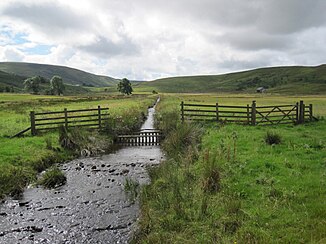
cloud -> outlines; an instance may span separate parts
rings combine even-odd
[[[260,20],[257,24],[259,30],[272,34],[287,34],[296,32],[300,32],[310,28],[319,27],[324,26],[326,22],[326,14],[325,16],[326,2],[323,0],[306,1],[302,0],[284,0],[286,1],[278,0],[268,0],[266,1],[261,1],[261,7]]]
[[[22,52],[15,48],[10,46],[6,47],[1,47],[0,50],[0,54],[1,60],[8,61],[23,61],[24,57],[24,54]]]
[[[79,47],[80,49],[98,56],[100,57],[107,58],[113,57],[119,55],[131,55],[136,54],[139,52],[138,48],[132,41],[132,40],[127,37],[124,36],[119,40],[115,42],[102,36],[99,36],[95,41],[94,43]]]
[[[254,30],[244,30],[246,31],[241,31],[225,33],[225,35],[218,37],[217,40],[224,42],[238,49],[251,51],[257,51],[262,49],[271,50],[284,50],[288,48],[290,49],[293,42],[291,35],[279,35],[277,34],[273,35],[261,32]]]
[[[264,66],[303,64],[310,65],[325,63],[326,50],[325,43],[326,29],[325,0],[308,1],[304,0],[201,0],[180,0],[176,1],[156,0],[121,1],[113,0],[41,0],[5,0],[0,3],[0,22],[4,31],[0,32],[1,53],[3,57],[10,58],[14,61],[20,60],[32,62],[33,61],[71,66],[95,73],[135,79],[152,79],[167,76],[205,74],[214,74]]]
[[[6,6],[2,11],[2,14],[31,25],[45,32],[51,32],[64,34],[68,30],[72,30],[79,29],[81,30],[88,29],[89,22],[86,17],[77,13],[70,8],[59,3],[55,2],[34,3],[24,2],[19,2],[14,4]]]

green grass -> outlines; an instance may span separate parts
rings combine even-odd
[[[143,188],[141,195],[142,210],[141,229],[135,241],[142,243],[324,243],[326,239],[326,207],[324,203],[326,191],[326,134],[326,120],[297,126],[254,127],[250,126],[230,125],[219,127],[213,124],[205,126],[205,132],[200,143],[194,141],[191,146],[192,150],[176,147],[164,147],[170,157],[158,167],[150,171],[151,184]],[[177,107],[181,98],[171,97],[163,97],[158,116]],[[281,135],[281,143],[270,145],[265,142],[265,138],[267,133]],[[189,133],[168,134],[166,142],[172,145],[169,141],[183,141],[184,137],[189,138]],[[321,99],[320,115],[325,116],[325,99]],[[205,103],[212,101],[210,97],[201,97]],[[279,104],[290,98],[276,100]],[[165,125],[162,118],[158,125]],[[169,128],[181,128],[179,124]]]
[[[192,76],[164,78],[149,82],[141,83],[136,87],[135,91],[150,91],[155,90],[159,92],[178,93],[191,93],[198,92],[202,93],[223,92],[229,92],[233,93],[237,92],[246,93],[255,93],[257,87],[268,87],[268,92],[275,94],[279,93],[288,94],[325,94],[326,90],[326,65],[322,65],[315,67],[305,67],[301,66],[285,67],[278,67],[264,68],[246,71],[220,75]]]
[[[57,167],[53,167],[45,172],[38,181],[38,184],[43,186],[45,188],[52,189],[50,188],[55,188],[57,187],[65,184],[67,179],[63,172],[58,168]]]
[[[72,134],[79,143],[79,147],[88,148],[94,148],[107,149],[102,147],[112,144],[112,136],[116,133],[127,133],[139,128],[147,111],[148,106],[153,104],[156,98],[155,96],[141,95],[128,97],[124,96],[78,97],[60,97],[14,94],[0,94],[0,198],[10,193],[18,193],[27,183],[35,179],[37,173],[56,163],[72,158],[77,152],[72,152],[62,149],[59,143],[59,136],[58,132],[50,132],[33,137],[28,132],[24,137],[10,139],[9,137],[30,126],[29,117],[30,110],[39,111],[62,111],[65,107],[69,109],[96,108],[98,105],[109,108],[110,122],[102,133],[88,132],[83,130],[82,135]],[[21,177],[14,177],[18,171]],[[91,139],[95,136],[97,140]]]
[[[251,105],[252,101],[255,100],[257,104],[257,106],[293,104],[302,100],[303,100],[305,104],[313,104],[313,112],[315,116],[326,116],[326,95],[281,95],[259,94],[243,94],[211,93],[204,94],[196,93],[187,94],[179,93],[175,94],[169,93],[171,94],[161,94],[161,97],[166,97],[164,104],[161,104],[158,109],[164,106],[163,110],[180,110],[180,105],[181,101],[188,103],[213,104],[217,102],[221,105],[235,105],[246,106],[247,104]]]

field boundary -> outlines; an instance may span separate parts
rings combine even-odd
[[[218,103],[214,104],[198,104],[181,102],[181,119],[183,123],[185,120],[200,121],[205,121],[228,122],[255,126],[258,125],[269,125],[292,124],[301,124],[310,121],[317,120],[313,115],[313,104],[306,105],[302,100],[294,104],[288,104],[264,106],[257,106],[256,101],[252,101],[251,105],[247,104],[246,106],[238,106],[222,105]]]
[[[30,130],[33,137],[39,133],[39,132],[44,131],[55,130],[62,126],[66,128],[77,127],[83,127],[96,128],[101,129],[104,122],[108,120],[108,112],[109,108],[101,108],[99,105],[97,108],[91,109],[83,109],[69,110],[65,107],[63,111],[56,111],[40,112],[30,111],[30,127],[27,128],[19,132],[10,138],[17,137],[25,133]]]
[[[39,112],[31,111],[30,113],[31,131],[32,135],[36,135],[38,132],[56,129],[61,126],[64,126],[65,128],[72,127],[95,127],[100,129],[104,121],[108,119],[107,114],[102,113],[109,110],[109,108],[101,108],[99,105],[98,108],[90,109],[68,110],[66,108],[62,111]]]

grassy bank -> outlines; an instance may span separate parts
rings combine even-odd
[[[50,111],[63,110],[63,108],[73,109],[90,108],[95,108],[99,105],[109,108],[110,120],[107,130],[102,133],[84,130],[78,130],[78,139],[81,147],[100,147],[102,150],[108,148],[112,142],[112,135],[116,133],[127,132],[137,129],[143,121],[148,106],[153,104],[156,98],[153,96],[134,96],[130,97],[118,96],[96,97],[56,97],[38,96],[14,94],[10,95],[6,94],[0,96],[0,198],[10,193],[14,194],[18,193],[29,183],[35,180],[37,173],[43,170],[57,162],[62,162],[76,156],[76,151],[69,151],[62,148],[59,143],[59,136],[58,132],[50,132],[33,137],[28,134],[21,138],[16,138],[10,139],[9,137],[26,128],[29,127],[29,111],[33,110],[38,111]]]
[[[326,190],[326,153],[326,121],[297,126],[257,127],[231,125],[220,127],[208,124],[203,128],[190,125],[170,125],[158,114],[161,126],[170,126],[170,132],[163,147],[169,156],[168,160],[155,169],[150,170],[151,184],[145,187],[141,195],[142,215],[140,223],[141,229],[134,242],[143,243],[306,243],[322,243],[326,241],[326,207],[324,200]],[[168,115],[172,107],[176,107],[179,99],[173,98],[162,101],[160,114]],[[268,144],[266,138],[268,134],[277,134],[281,140],[279,144]],[[175,116],[170,114],[169,122]],[[203,99],[205,103],[212,98]],[[322,105],[319,111],[325,111]],[[322,99],[319,103],[324,104]]]

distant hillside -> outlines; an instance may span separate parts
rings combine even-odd
[[[16,88],[23,87],[23,82],[25,78],[25,77],[20,76],[13,74],[9,74],[5,72],[1,71],[0,72],[0,91],[2,91],[6,89],[11,89],[12,87]]]
[[[288,67],[282,67],[262,68],[248,71],[219,75],[195,76],[165,78],[138,84],[137,89],[142,90],[155,90],[159,92],[184,93],[196,92],[200,93],[217,92],[255,92],[257,87],[263,87],[268,88],[268,92],[294,94],[326,94],[326,65],[324,64],[319,66],[313,67],[296,66]]]
[[[25,92],[24,89],[24,81],[27,77],[20,76],[15,74],[11,74],[1,71],[0,72],[0,92],[13,92],[18,93]],[[72,85],[66,84],[64,94],[67,95],[75,95],[88,93],[91,92],[87,89],[81,86]],[[40,88],[40,93],[44,94],[49,88],[50,85],[48,80],[48,83],[44,83],[40,85],[41,89]]]
[[[7,73],[25,77],[30,77],[38,75],[46,78],[51,79],[54,75],[58,75],[62,77],[64,82],[65,83],[73,85],[88,86],[96,86],[100,87],[105,86],[113,86],[117,84],[120,80],[110,77],[97,75],[76,69],[63,66],[50,65],[29,63],[9,62],[0,62],[0,70]]]

